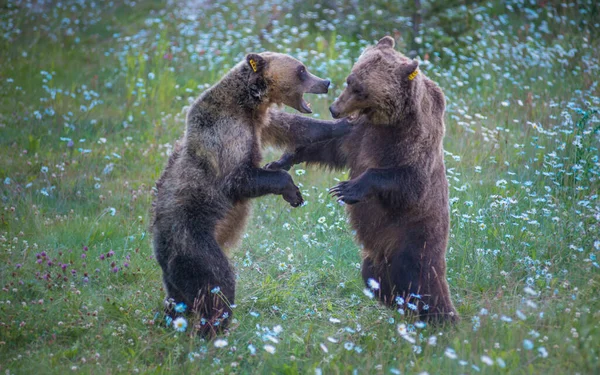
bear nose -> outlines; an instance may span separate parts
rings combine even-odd
[[[338,118],[339,114],[339,110],[338,112],[333,106],[332,104],[329,108],[330,112],[331,113],[333,118]]]
[[[329,80],[325,80],[324,83],[325,88],[328,89],[330,85],[331,81]]]

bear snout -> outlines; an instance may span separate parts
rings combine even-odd
[[[314,81],[316,81],[310,88],[307,92],[308,93],[319,94],[323,94],[328,92],[328,89],[330,85],[330,80],[326,80],[318,79],[318,78]]]
[[[331,112],[332,117],[336,119],[339,118],[340,114],[340,113],[334,106],[334,104],[332,104],[329,108],[330,114]]]

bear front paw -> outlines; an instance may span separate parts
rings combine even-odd
[[[294,165],[293,161],[294,157],[294,153],[284,153],[279,160],[275,161],[269,163],[264,166],[264,169],[271,170],[284,170],[289,171],[292,166]]]
[[[282,194],[283,199],[289,203],[292,207],[297,207],[303,204],[303,198],[301,193],[298,187],[292,184],[286,188]]]
[[[331,195],[339,201],[341,201],[347,204],[355,204],[364,201],[366,198],[366,192],[359,185],[356,181],[350,180],[340,182],[329,190],[329,194]]]
[[[284,166],[280,161],[274,161],[267,163],[264,167],[264,169],[269,170],[282,170]]]

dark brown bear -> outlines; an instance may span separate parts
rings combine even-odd
[[[347,117],[354,123],[349,134],[300,148],[267,167],[288,169],[291,165],[302,162],[313,163],[337,169],[350,167],[350,180],[341,182],[330,190],[335,197],[346,203],[352,227],[356,230],[357,239],[364,247],[362,273],[365,282],[384,303],[390,306],[412,309],[425,319],[457,321],[458,315],[451,301],[447,282],[445,257],[449,228],[448,188],[443,157],[442,142],[445,130],[444,120],[445,100],[441,88],[418,71],[418,62],[409,59],[394,50],[394,39],[385,36],[376,46],[368,47],[359,58],[347,80],[347,87],[330,108],[333,118]],[[272,119],[271,126],[279,127],[272,120],[285,121],[292,128],[296,122],[305,124],[307,119],[291,115]],[[324,126],[321,120],[315,127]]]
[[[272,104],[284,104],[309,114],[310,108],[303,98],[304,93],[326,93],[330,83],[309,73],[300,62],[287,55],[272,53],[248,54],[244,61],[238,64],[216,84],[201,94],[188,111],[186,133],[169,159],[168,164],[157,183],[157,195],[154,203],[152,227],[156,259],[161,266],[170,309],[176,303],[185,303],[189,311],[202,317],[197,328],[202,333],[214,334],[217,329],[224,327],[230,317],[235,291],[235,275],[225,251],[235,245],[244,229],[249,212],[249,199],[269,194],[280,195],[295,208],[303,202],[300,192],[287,172],[259,169],[262,132],[270,117],[269,108]],[[324,134],[319,129],[295,134],[284,123],[263,135],[268,139],[281,145],[300,144],[310,136]],[[169,309],[169,315],[174,316],[175,312]],[[324,129],[326,136],[331,128]]]

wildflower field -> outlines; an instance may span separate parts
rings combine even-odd
[[[499,374],[596,374],[600,368],[600,122],[600,7],[595,0],[547,1],[317,1],[266,0],[258,1],[7,0],[0,2],[0,362],[1,373],[220,373]],[[330,119],[327,108],[341,91],[347,75],[363,48],[387,34],[395,37],[398,50],[418,57],[421,70],[443,88],[447,101],[445,150],[451,209],[451,231],[447,257],[450,292],[462,319],[456,326],[430,326],[407,316],[408,305],[388,310],[369,297],[360,275],[360,253],[342,206],[327,195],[327,189],[348,176],[298,165],[290,172],[303,193],[306,204],[294,210],[278,196],[255,199],[253,215],[242,243],[232,257],[238,276],[234,319],[229,330],[210,342],[194,336],[183,321],[165,325],[161,271],[153,256],[148,225],[154,185],[185,125],[185,107],[248,53],[269,50],[291,54],[304,62],[315,75],[333,80],[329,94],[307,96],[317,117]],[[266,150],[265,162],[279,158],[279,150]]]

